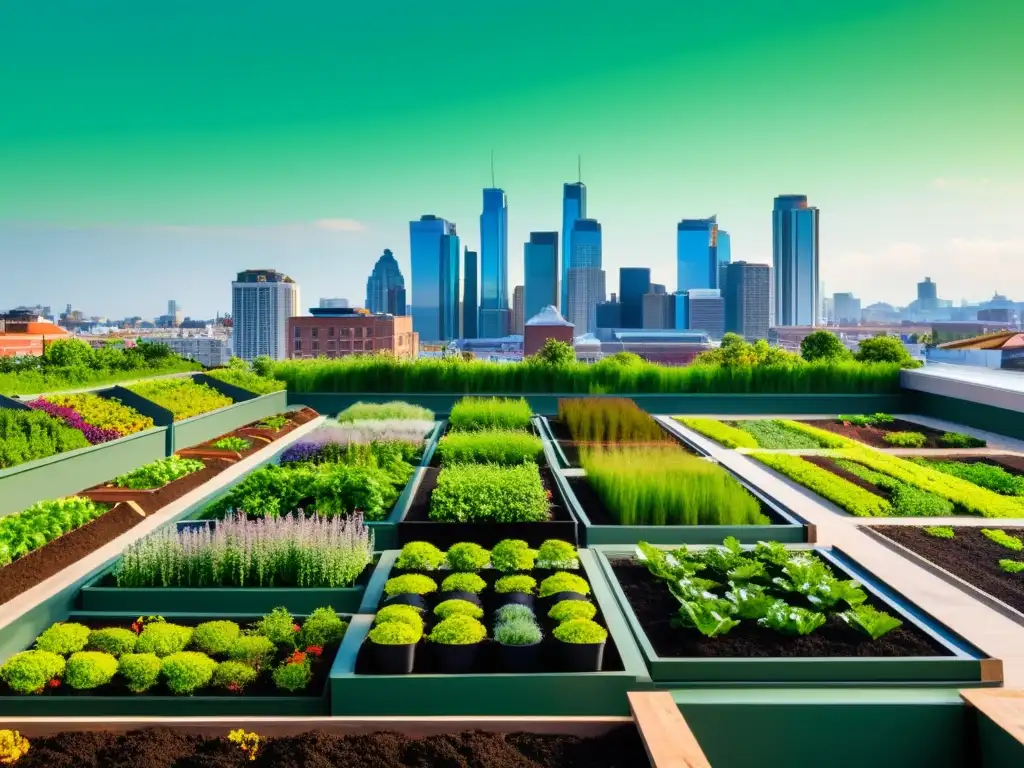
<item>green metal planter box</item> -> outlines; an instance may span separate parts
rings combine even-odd
[[[622,671],[589,673],[511,673],[450,675],[438,674],[386,675],[356,673],[357,656],[369,631],[387,579],[398,552],[385,552],[364,596],[363,615],[355,616],[336,658],[331,674],[331,715],[340,716],[618,716],[629,714],[627,691],[652,689],[641,657],[611,593],[601,577],[592,553],[582,549],[580,556],[581,564],[622,662]]]
[[[236,401],[232,405],[174,423],[172,427],[174,451],[204,443],[246,425],[283,412],[287,410],[287,394],[281,391],[263,395],[257,395],[204,375],[200,374],[193,377],[196,383],[205,384]]]
[[[968,687],[1002,685],[1002,663],[992,659],[881,582],[837,549],[813,548],[814,552],[835,569],[860,582],[868,593],[887,606],[887,611],[925,633],[950,653],[946,656],[892,657],[675,658],[660,657],[654,649],[614,574],[608,556],[632,556],[635,551],[632,547],[604,546],[597,548],[594,554],[633,634],[656,686],[674,688],[709,686],[733,687],[770,685],[784,687],[918,685],[942,685]]]

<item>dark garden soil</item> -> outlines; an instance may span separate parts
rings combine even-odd
[[[801,457],[806,461],[826,470],[851,483],[880,497],[889,500],[892,495],[867,480],[856,475],[839,466],[835,461],[827,457],[814,455],[806,455]]]
[[[665,430],[666,441],[657,443],[578,443],[574,441],[566,426],[561,421],[549,419],[548,423],[554,436],[566,458],[569,467],[578,468],[580,464],[580,449],[585,448],[617,448],[647,446],[655,447],[675,444],[688,453],[695,455],[703,455],[684,442],[676,439],[674,435]]]
[[[202,449],[215,449],[213,444],[225,438],[232,437],[237,437],[248,440],[251,444],[249,449],[237,453],[241,458],[245,458],[255,453],[275,441],[279,440],[308,422],[318,417],[319,413],[309,408],[303,408],[297,411],[287,412],[279,415],[287,416],[289,422],[279,430],[261,429],[256,426],[264,420],[253,422],[228,433],[219,436],[195,448]]]
[[[30,751],[18,761],[19,768],[241,768],[248,766],[255,768],[382,768],[638,768],[649,763],[636,727],[624,725],[602,736],[590,738],[560,735],[517,734],[494,734],[472,731],[415,739],[391,731],[344,737],[314,731],[297,736],[270,739],[262,744],[255,761],[250,761],[244,752],[226,739],[190,736],[167,729],[156,728],[120,735],[109,732],[68,732],[31,740]]]
[[[845,424],[832,419],[826,420],[811,420],[802,422],[866,444],[878,448],[895,448],[900,446],[894,446],[886,442],[884,438],[885,434],[893,432],[915,432],[925,435],[926,441],[924,448],[945,448],[938,439],[945,433],[916,423],[898,419],[882,425],[861,427]]]
[[[632,558],[614,558],[611,562],[613,571],[639,623],[658,656],[665,658],[790,658],[950,656],[950,652],[912,625],[906,623],[875,641],[848,626],[836,617],[831,617],[825,625],[807,636],[789,637],[767,629],[759,628],[752,622],[744,622],[723,636],[708,639],[696,631],[672,627],[669,622],[677,615],[679,604],[665,584]],[[892,609],[869,598],[868,604],[892,614]],[[840,570],[832,566],[838,577]]]
[[[551,499],[550,519],[546,522],[510,523],[453,523],[432,521],[429,517],[431,495],[436,488],[440,468],[430,467],[425,469],[418,488],[405,517],[398,525],[398,547],[412,541],[427,541],[443,549],[462,541],[472,541],[486,547],[492,547],[501,540],[512,538],[526,540],[531,547],[538,547],[545,539],[558,539],[577,544],[576,520],[563,504],[552,471],[544,466],[540,471],[543,484]]]
[[[974,454],[949,454],[935,457],[931,461],[942,462],[955,462],[968,464],[981,463],[999,467],[1014,475],[1024,475],[1024,456],[1005,454],[982,455]]]
[[[954,527],[955,538],[951,539],[942,539],[927,535],[921,527],[903,526],[873,526],[872,529],[921,556],[943,569],[1018,610],[1024,612],[1024,574],[1010,574],[1001,570],[998,564],[1000,559],[1023,560],[1022,554],[997,544],[980,533],[980,529],[972,527]],[[1007,532],[1013,534],[1019,533],[1018,529],[1008,528]],[[994,520],[992,528],[999,528]]]

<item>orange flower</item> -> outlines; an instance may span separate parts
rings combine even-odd
[[[305,652],[310,655],[316,657],[320,657],[323,652],[323,648],[320,646],[313,645],[306,647]]]

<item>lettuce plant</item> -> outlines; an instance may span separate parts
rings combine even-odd
[[[810,634],[823,625],[826,620],[826,615],[801,607],[788,605],[785,601],[777,600],[768,610],[763,618],[759,619],[758,624],[781,633],[801,636]]]
[[[891,631],[901,626],[904,622],[884,612],[867,605],[859,605],[838,614],[839,618],[852,627],[868,635],[872,640],[876,640]]]
[[[739,619],[758,620],[765,617],[772,606],[776,603],[777,599],[766,593],[765,588],[754,584],[744,584],[738,585],[734,582],[730,582],[731,589],[725,594],[725,598],[734,606],[734,613]]]
[[[674,626],[693,627],[703,635],[711,638],[725,634],[735,627],[739,625],[740,621],[731,617],[734,607],[729,601],[712,597],[703,597],[693,601],[683,600],[680,605],[679,615],[674,622]]]

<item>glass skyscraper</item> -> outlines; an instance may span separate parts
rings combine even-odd
[[[573,227],[576,221],[587,217],[586,204],[586,186],[581,182],[563,184],[562,223],[562,253],[560,302],[559,308],[563,314],[567,311],[568,301],[568,271],[573,266],[572,261],[574,253],[572,245],[572,237]]]
[[[481,249],[480,254],[480,337],[485,338],[496,338],[508,334],[508,327],[499,327],[507,318],[507,312],[501,312],[509,309],[507,243],[507,199],[504,191],[497,188],[485,188],[483,192],[483,208],[480,218]]]
[[[424,343],[453,340],[458,335],[459,240],[454,224],[433,215],[423,215],[419,221],[410,222],[411,284],[412,286],[411,309],[413,329]]]
[[[775,315],[774,321],[777,326],[815,326],[819,318],[819,210],[809,206],[805,195],[785,195],[775,198],[773,213],[773,256]]]
[[[567,292],[568,320],[576,326],[575,334],[593,333],[596,329],[596,305],[605,300],[605,274],[602,269],[602,237],[600,224],[594,219],[577,219],[574,223],[571,232],[572,253],[571,258],[572,265],[568,273],[569,286]]]
[[[463,338],[474,339],[478,336],[479,301],[478,296],[478,253],[466,248],[464,254],[464,275],[462,309],[463,315],[462,334]]]
[[[643,328],[643,296],[651,290],[651,272],[649,268],[631,267],[620,268],[619,277],[619,301],[621,305],[621,328]]]
[[[717,216],[704,219],[683,219],[677,226],[677,290],[683,292],[694,289],[710,289],[717,288],[719,283],[718,231]]]
[[[406,315],[405,281],[397,261],[390,250],[385,249],[382,256],[376,262],[372,272],[367,281],[366,302],[365,306],[370,312],[397,315]]]
[[[524,244],[524,320],[529,320],[547,306],[559,306],[559,293],[558,232],[530,232],[530,241]]]

